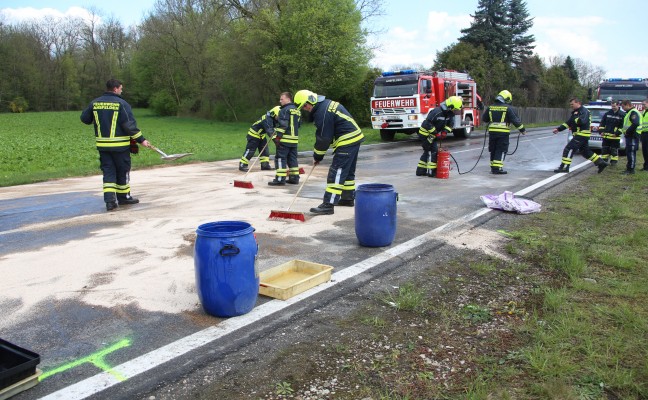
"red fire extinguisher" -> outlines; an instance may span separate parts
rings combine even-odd
[[[439,147],[437,158],[437,167],[436,178],[445,179],[449,179],[450,165],[450,152],[446,151]]]

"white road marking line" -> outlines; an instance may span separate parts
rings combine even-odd
[[[287,300],[273,300],[256,307],[248,313],[241,316],[227,319],[215,326],[204,329],[112,368],[113,373],[103,372],[83,380],[52,393],[42,398],[47,400],[60,399],[68,400],[77,399],[84,399],[122,382],[114,377],[114,371],[128,379],[152,369],[189,352],[245,327],[266,317],[369,270],[378,265],[426,243],[435,238],[439,233],[467,223],[489,213],[492,209],[484,208],[465,215],[399,245],[387,249],[381,253],[355,264],[333,274],[331,280]],[[517,195],[523,195],[567,175],[565,174],[556,174],[535,184],[516,192]],[[580,164],[573,166],[572,170],[580,169],[591,162],[587,160]]]

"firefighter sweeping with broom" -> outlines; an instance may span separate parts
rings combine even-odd
[[[334,155],[327,177],[327,184],[322,204],[309,210],[316,215],[325,215],[334,214],[334,206],[354,206],[355,184],[355,171],[360,145],[364,139],[364,135],[356,122],[344,106],[339,103],[318,95],[308,90],[301,90],[296,93],[294,101],[298,108],[303,109],[310,112],[316,129],[315,135],[316,139],[313,155],[314,159],[313,168],[321,162],[332,143]]]
[[[460,96],[451,96],[437,107],[430,111],[421,125],[418,134],[423,149],[423,153],[418,163],[416,171],[416,176],[424,176],[435,177],[437,168],[438,139],[442,139],[446,137],[447,132],[451,130],[452,122],[454,118],[455,112],[463,107],[463,102]]]
[[[269,163],[268,136],[273,137],[275,130],[277,124],[280,106],[276,106],[267,112],[249,128],[247,135],[247,145],[244,153],[239,163],[239,171],[248,172],[249,161],[253,157],[257,150],[259,151],[259,160],[261,164],[261,170],[272,170]]]
[[[276,145],[275,162],[275,177],[272,181],[268,182],[268,186],[283,186],[287,183],[292,184],[298,184],[300,180],[297,153],[298,155],[298,130],[301,123],[301,113],[292,100],[292,94],[288,92],[281,93],[281,101],[282,106],[279,113],[278,124],[275,130],[275,134],[272,138]]]

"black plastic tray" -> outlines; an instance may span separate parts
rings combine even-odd
[[[29,377],[36,373],[36,367],[40,361],[40,356],[34,352],[24,349],[5,340],[0,339],[0,390]]]

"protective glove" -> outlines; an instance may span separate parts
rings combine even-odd
[[[440,137],[441,139],[445,139],[447,135],[447,132],[445,131],[441,131],[440,133]]]
[[[275,135],[272,139],[276,146],[279,146],[280,144],[280,142],[281,138]]]
[[[519,131],[522,135],[526,135],[526,130],[527,129],[523,128]]]
[[[136,140],[131,138],[130,141],[129,150],[131,154],[138,154],[139,152],[139,148],[138,144]]]

